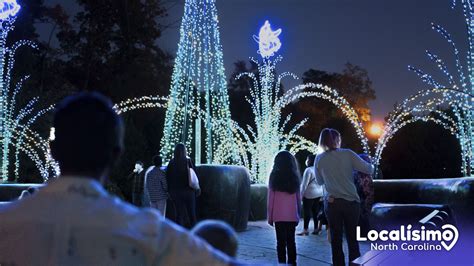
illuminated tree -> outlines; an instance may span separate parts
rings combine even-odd
[[[459,115],[459,110],[469,110],[470,106],[464,99],[470,96],[464,93],[445,88],[433,88],[435,89],[423,90],[407,98],[392,111],[389,115],[382,134],[378,141],[374,157],[375,164],[379,165],[384,150],[387,144],[403,127],[419,121],[435,123],[443,128],[456,137],[460,144],[462,161],[460,170],[464,175],[468,174],[470,156],[469,149],[469,142],[466,138],[466,118]],[[446,109],[448,106],[453,108]]]
[[[49,156],[49,148],[48,141],[39,136],[40,135],[31,129],[31,125],[41,116],[53,108],[39,109],[36,106],[39,98],[35,97],[28,101],[26,105],[20,108],[17,103],[19,94],[25,82],[30,76],[25,76],[14,82],[12,78],[12,74],[15,63],[15,56],[18,49],[24,46],[26,46],[36,49],[37,47],[33,42],[25,40],[20,40],[10,46],[6,45],[8,33],[13,30],[16,16],[21,7],[14,0],[2,0],[0,3],[0,164],[0,173],[3,181],[12,180],[10,169],[12,158],[14,161],[14,177],[18,180],[19,170],[19,153],[23,152],[32,160],[43,178],[47,180],[53,169],[53,163]]]
[[[181,142],[186,144],[188,151],[192,151],[192,146],[195,141],[201,141],[194,138],[194,132],[202,130],[196,120],[202,118],[205,131],[205,155],[207,163],[222,163],[231,161],[233,156],[231,124],[226,80],[224,72],[222,47],[220,41],[217,11],[214,0],[186,0],[180,32],[180,39],[172,77],[171,88],[165,121],[163,137],[161,141],[161,154],[165,161],[171,158],[175,144]]]
[[[460,56],[460,52],[446,29],[439,25],[432,23],[432,28],[444,38],[450,45],[453,53],[456,67],[456,73],[451,73],[448,68],[444,60],[437,55],[427,50],[426,52],[429,59],[435,63],[440,70],[446,77],[447,83],[439,82],[432,76],[415,67],[409,66],[410,70],[415,72],[426,83],[438,89],[445,88],[449,88],[449,91],[443,91],[441,96],[438,96],[431,101],[428,101],[429,104],[440,99],[444,99],[443,104],[451,107],[454,114],[453,121],[455,129],[454,133],[460,142],[462,156],[463,160],[462,165],[462,172],[467,176],[471,175],[474,168],[474,124],[473,126],[474,115],[474,78],[474,1],[470,0],[460,0],[463,9],[468,37],[468,48],[466,60],[467,64],[467,76]],[[403,113],[412,109],[401,106]],[[452,9],[456,6],[456,0],[452,0]],[[428,94],[433,95],[433,92],[440,92],[435,90],[429,90]],[[382,150],[384,144],[380,143]],[[413,101],[408,97],[408,102]],[[387,132],[387,134],[393,134],[393,132]],[[421,96],[428,96],[426,93]]]
[[[258,65],[258,73],[246,72],[240,74],[236,78],[248,77],[251,81],[250,96],[246,99],[251,107],[255,122],[255,126],[240,127],[237,123],[233,121],[233,127],[237,150],[239,154],[240,163],[249,169],[254,183],[266,183],[271,169],[274,156],[280,150],[288,150],[293,153],[304,150],[316,153],[317,145],[298,135],[297,131],[309,120],[306,118],[296,123],[292,121],[292,114],[283,115],[283,109],[292,103],[304,98],[315,97],[329,102],[337,107],[355,128],[365,153],[370,153],[362,124],[356,111],[350,105],[348,101],[335,90],[323,85],[310,83],[299,85],[285,92],[280,85],[285,77],[297,78],[294,74],[286,72],[276,75],[276,64],[282,60],[281,56],[271,59],[282,45],[278,37],[281,33],[281,29],[273,31],[269,22],[267,20],[260,30],[259,36],[253,36],[260,46],[258,52],[262,57],[261,63],[252,58],[253,63]]]

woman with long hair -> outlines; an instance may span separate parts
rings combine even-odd
[[[314,165],[314,170],[317,182],[321,185],[325,185],[326,192],[324,203],[324,209],[331,229],[330,230],[332,255],[333,266],[344,265],[344,255],[342,245],[343,230],[345,232],[349,253],[349,261],[352,261],[360,256],[359,246],[356,237],[356,227],[358,223],[360,208],[360,200],[354,180],[353,175],[354,170],[368,174],[372,174],[374,169],[373,165],[363,160],[355,153],[351,150],[347,149],[341,149],[341,135],[336,129],[326,128],[322,130],[319,139],[319,146],[325,151],[317,156]]]
[[[296,265],[296,259],[295,229],[300,219],[299,215],[301,207],[300,184],[300,175],[295,157],[289,151],[280,151],[276,156],[274,160],[274,164],[270,175],[269,182],[267,210],[267,218],[268,222],[271,226],[275,226],[277,245],[278,262],[284,264],[289,264]]]
[[[175,146],[174,152],[174,156],[169,163],[166,170],[166,176],[169,194],[174,207],[174,215],[170,214],[168,218],[180,225],[189,228],[193,227],[196,222],[196,198],[195,191],[189,186],[190,172],[190,166],[191,164],[187,156],[185,145],[180,143]]]

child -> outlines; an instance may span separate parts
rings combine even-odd
[[[191,233],[200,237],[216,249],[221,251],[231,257],[235,257],[237,252],[238,247],[238,243],[237,236],[235,232],[232,227],[225,223],[220,221],[214,220],[206,220],[198,223],[191,231]]]
[[[145,176],[145,185],[150,202],[151,207],[155,208],[159,210],[164,217],[166,213],[166,204],[168,197],[168,190],[166,177],[165,172],[161,169],[162,163],[162,159],[159,155],[155,155],[152,160],[154,165],[147,170]]]
[[[270,174],[269,182],[268,197],[267,216],[268,222],[271,226],[275,225],[277,244],[278,263],[289,264],[296,265],[296,256],[295,229],[300,219],[299,215],[301,207],[300,185],[299,172],[295,157],[287,151],[281,151],[275,156],[273,168]]]

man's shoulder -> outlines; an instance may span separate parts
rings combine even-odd
[[[337,149],[337,152],[347,154],[355,154],[355,152],[350,149],[344,148],[341,148]]]
[[[109,195],[107,199],[105,199],[105,203],[102,207],[107,213],[107,209],[121,216],[126,220],[134,222],[139,221],[142,225],[144,220],[148,223],[156,223],[162,220],[162,216],[159,212],[152,208],[139,208],[133,205],[114,196]]]
[[[317,153],[315,160],[315,164],[316,164],[322,159],[326,157],[327,153],[328,152],[323,152],[318,154]]]

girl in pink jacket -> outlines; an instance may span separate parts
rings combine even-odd
[[[275,226],[277,243],[278,262],[284,264],[289,264],[296,265],[296,255],[295,230],[300,218],[299,214],[301,207],[301,198],[299,190],[300,184],[300,175],[295,157],[287,151],[281,151],[275,156],[273,168],[270,174],[269,182],[267,210],[267,218],[268,222],[271,226]]]

